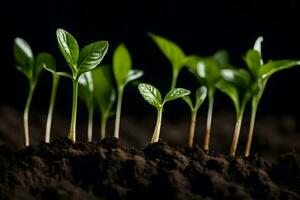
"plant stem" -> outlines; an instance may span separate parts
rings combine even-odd
[[[123,88],[120,88],[118,91],[118,98],[117,102],[116,115],[115,124],[114,137],[119,138],[120,121],[121,115],[122,104],[123,92]]]
[[[253,106],[253,103],[252,105],[251,118],[249,130],[248,135],[246,146],[245,153],[245,157],[248,157],[250,153],[251,146],[253,135],[255,122],[257,109],[257,106]]]
[[[173,70],[173,72],[171,86],[170,90],[175,89],[177,81],[178,74],[177,70]]]
[[[191,120],[189,132],[189,137],[188,146],[191,147],[193,146],[194,135],[195,131],[196,121],[197,115],[197,111],[192,111],[191,116]]]
[[[101,119],[101,133],[100,137],[101,135],[101,140],[105,138],[106,134],[106,129],[107,119],[107,115],[106,117],[103,113]]]
[[[244,115],[242,115],[238,117],[235,127],[234,135],[230,151],[230,156],[233,156],[234,157],[236,153],[237,146],[239,138],[240,132],[242,121],[242,116]]]
[[[158,142],[160,134],[161,124],[162,118],[163,106],[161,106],[161,107],[157,109],[157,120],[154,132],[152,137],[151,142],[152,143]]]
[[[50,134],[51,130],[52,118],[54,107],[56,96],[57,88],[59,80],[59,76],[55,75],[53,75],[53,79],[52,86],[51,96],[49,108],[48,113],[46,126],[45,141],[46,143],[50,143]]]
[[[73,95],[72,112],[70,128],[69,137],[73,142],[76,142],[76,124],[77,110],[77,106],[78,90],[78,81],[77,79],[73,79],[72,84],[73,82]]]
[[[94,107],[92,105],[90,109],[89,107],[88,114],[88,142],[92,142],[93,125]]]
[[[32,98],[35,88],[35,84],[32,84],[30,83],[29,93],[27,99],[23,115],[24,125],[25,142],[25,146],[29,146],[30,142],[29,135],[29,127],[28,123],[29,109],[31,104]]]
[[[204,141],[204,149],[205,151],[209,151],[210,138],[212,122],[213,107],[214,101],[214,91],[213,89],[209,89],[208,94],[209,105],[208,106],[208,112],[206,126],[206,131]]]

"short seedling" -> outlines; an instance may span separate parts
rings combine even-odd
[[[59,47],[61,51],[71,70],[72,74],[64,72],[60,72],[60,75],[67,77],[71,79],[73,84],[73,96],[72,111],[72,115],[70,127],[69,137],[74,143],[76,140],[76,126],[77,108],[78,86],[79,77],[83,74],[96,68],[100,63],[106,54],[108,47],[108,41],[100,41],[92,43],[86,46],[79,52],[79,47],[75,38],[71,34],[66,31],[62,29],[57,29],[56,33]]]
[[[92,142],[93,125],[94,107],[94,85],[91,71],[89,71],[84,74],[81,75],[79,79],[79,97],[85,102],[87,110],[88,110],[88,125],[87,138],[88,142]]]
[[[191,147],[193,146],[193,142],[194,138],[195,130],[197,115],[197,113],[200,107],[204,101],[207,95],[207,89],[204,85],[196,90],[195,99],[195,104],[193,105],[191,98],[188,96],[184,96],[183,99],[188,105],[190,109],[191,113],[191,121],[190,125],[189,134],[188,146]]]
[[[39,53],[35,61],[30,45],[23,39],[18,37],[19,38],[15,38],[14,43],[14,48],[13,48],[15,60],[16,60],[17,68],[20,72],[24,74],[28,80],[29,84],[29,90],[27,99],[23,115],[24,125],[25,142],[25,146],[29,146],[30,142],[29,135],[29,131],[28,120],[29,110],[34,92],[37,84],[40,73],[42,70],[42,64],[44,60],[45,53]]]
[[[94,99],[101,113],[101,133],[100,135],[101,139],[104,139],[106,135],[106,127],[107,121],[109,117],[114,115],[116,113],[112,112],[112,108],[116,100],[116,93],[115,89],[113,85],[113,80],[112,76],[111,67],[108,65],[104,65],[92,71],[92,75],[94,83]]]
[[[149,84],[143,83],[139,83],[138,88],[140,93],[146,101],[157,109],[157,120],[154,132],[152,137],[151,142],[152,143],[158,142],[160,134],[160,132],[162,117],[163,108],[166,102],[181,98],[190,94],[190,91],[182,88],[175,88],[169,91],[163,99],[162,98],[161,94],[158,89],[153,86]]]
[[[143,71],[139,70],[135,70],[131,69],[132,67],[132,62],[131,57],[129,52],[124,44],[120,44],[116,49],[113,56],[113,70],[114,76],[116,80],[117,86],[117,93],[118,95],[117,100],[116,117],[115,124],[114,137],[119,138],[120,121],[121,117],[122,101],[124,89],[126,85],[130,82],[139,78],[143,75]]]
[[[241,69],[223,69],[222,68],[221,73],[223,79],[218,82],[217,85],[218,89],[219,89],[230,97],[233,102],[235,108],[236,114],[236,123],[232,143],[230,150],[230,154],[231,156],[235,156],[239,138],[244,112],[245,108],[251,97],[253,93],[253,85],[251,81],[251,76],[249,72],[245,70]]]
[[[251,114],[250,127],[249,129],[245,152],[245,157],[249,156],[250,152],[255,122],[258,105],[263,94],[267,82],[272,75],[277,72],[286,69],[299,65],[300,61],[296,60],[281,60],[273,61],[271,60],[264,64],[261,53],[261,43],[264,38],[260,37],[256,40],[253,51],[252,49],[247,52],[245,59],[247,65],[257,85],[257,88],[254,93],[251,100]]]
[[[149,33],[149,36],[152,38],[163,53],[171,63],[172,67],[173,70],[172,75],[171,89],[174,89],[176,86],[178,76],[180,72],[184,65],[185,55],[185,54],[181,48],[178,45],[171,41],[160,36],[156,35],[152,33]]]

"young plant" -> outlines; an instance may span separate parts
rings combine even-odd
[[[192,55],[193,56],[187,56],[184,63],[200,82],[203,86],[204,84],[207,88],[208,104],[208,111],[206,123],[206,128],[204,140],[204,150],[209,151],[210,138],[211,136],[212,119],[214,100],[217,82],[221,79],[221,69],[229,66],[229,57],[227,52],[223,50],[217,52],[213,55],[209,57],[200,57]]]
[[[139,70],[135,70],[131,69],[132,67],[132,62],[131,57],[129,52],[124,44],[120,44],[116,49],[113,55],[113,70],[114,76],[116,80],[117,86],[117,93],[118,95],[117,100],[116,117],[115,124],[114,137],[119,138],[119,132],[121,115],[122,103],[123,94],[125,86],[130,82],[139,78],[143,75],[143,71]]]
[[[14,48],[13,46],[14,56],[16,61],[17,67],[18,70],[25,75],[28,80],[29,86],[29,90],[27,99],[23,115],[24,127],[25,142],[25,146],[29,146],[30,142],[29,133],[28,118],[29,114],[29,110],[34,92],[37,84],[40,73],[42,70],[42,65],[45,54],[46,53],[42,53],[38,54],[36,59],[35,60],[31,49],[31,48],[27,42],[23,39],[18,37],[14,39]]]
[[[190,91],[182,88],[175,88],[169,91],[163,99],[162,98],[161,94],[158,89],[153,86],[149,84],[143,83],[139,83],[138,88],[140,93],[146,101],[157,109],[157,120],[154,132],[152,137],[151,142],[152,143],[158,142],[160,134],[160,132],[162,117],[163,108],[166,102],[181,98],[190,94]]]
[[[181,48],[178,45],[171,41],[160,36],[156,35],[152,33],[149,33],[149,35],[154,41],[172,65],[172,71],[173,69],[172,76],[171,89],[174,89],[176,86],[177,79],[180,72],[184,65],[185,55],[185,54]]]
[[[96,103],[100,109],[101,115],[101,135],[100,133],[101,139],[104,139],[106,135],[106,127],[107,121],[110,116],[114,115],[114,112],[112,112],[112,108],[116,100],[116,93],[115,89],[113,85],[113,81],[111,69],[109,65],[104,65],[92,71],[92,75],[94,83],[94,99]]]
[[[60,72],[59,74],[66,77],[70,78],[72,80],[73,88],[73,95],[72,112],[70,128],[69,137],[74,143],[76,140],[76,127],[77,107],[78,87],[79,77],[83,74],[96,68],[100,63],[106,54],[108,47],[108,41],[100,41],[92,43],[86,46],[79,52],[79,47],[75,38],[71,34],[66,31],[62,29],[57,29],[56,33],[59,47],[64,57],[67,62],[69,67],[71,70],[72,74],[64,72]]]
[[[188,96],[184,96],[183,99],[188,105],[190,109],[191,113],[191,121],[190,125],[189,134],[188,146],[191,147],[193,146],[193,142],[194,138],[195,130],[197,115],[197,113],[200,107],[204,101],[207,95],[207,89],[204,85],[196,90],[195,99],[195,104],[193,105],[191,98]]]
[[[91,142],[92,140],[93,126],[94,106],[94,87],[92,75],[91,71],[89,71],[84,74],[80,76],[79,81],[79,97],[85,102],[87,110],[88,110],[88,125],[87,138],[88,142]]]
[[[264,38],[259,37],[256,41],[253,49],[249,50],[246,54],[245,59],[247,66],[252,75],[257,86],[255,92],[252,97],[251,102],[251,117],[249,130],[248,135],[245,152],[245,157],[249,156],[250,152],[255,122],[258,105],[265,89],[267,83],[270,77],[275,73],[282,70],[290,68],[296,66],[300,64],[300,60],[279,60],[273,61],[271,60],[264,64],[261,53],[261,44]]]
[[[251,81],[251,76],[249,72],[245,70],[241,69],[224,69],[220,71],[223,79],[218,82],[217,85],[218,89],[219,89],[230,97],[234,105],[236,113],[236,123],[232,142],[230,150],[230,155],[235,157],[238,142],[245,108],[251,97],[253,92],[253,85]]]
[[[43,64],[44,69],[45,69],[52,73],[52,86],[51,95],[48,112],[46,126],[45,137],[45,141],[46,143],[50,143],[50,138],[52,119],[55,102],[57,90],[58,85],[60,77],[59,74],[56,73],[56,63],[54,57],[50,54],[45,54],[44,59],[45,57],[45,61]],[[51,69],[51,70],[47,70],[49,69]]]

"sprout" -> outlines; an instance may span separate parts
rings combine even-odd
[[[59,72],[60,75],[67,77],[71,79],[73,84],[73,95],[72,114],[70,128],[69,137],[74,143],[76,140],[76,126],[77,108],[78,86],[79,77],[83,74],[94,69],[99,65],[103,58],[106,54],[108,47],[108,41],[100,41],[92,43],[86,46],[79,52],[79,47],[75,38],[71,34],[66,31],[62,29],[57,29],[56,33],[59,47],[64,57],[67,62],[69,67],[71,70],[72,74],[64,72]]]
[[[116,99],[116,93],[115,89],[113,85],[112,74],[111,69],[109,65],[104,65],[92,71],[92,75],[94,84],[94,99],[96,103],[100,109],[101,115],[101,139],[105,138],[106,134],[106,126],[108,118],[114,114],[115,113],[111,111],[114,103],[115,103]]]
[[[201,86],[203,87],[198,88],[196,92],[195,99],[195,105],[193,105],[191,98],[188,96],[184,96],[183,99],[188,105],[191,111],[191,121],[190,125],[189,134],[188,146],[191,147],[193,146],[193,142],[194,138],[195,128],[197,116],[197,113],[200,107],[204,101],[207,95],[207,89],[205,86]]]
[[[217,82],[221,79],[221,69],[229,66],[229,57],[227,52],[223,50],[219,50],[221,51],[216,52],[213,56],[204,58],[192,55],[191,56],[187,56],[184,63],[200,82],[207,87],[208,103],[208,112],[206,124],[206,130],[204,140],[204,150],[209,151],[210,138],[211,132],[212,123],[212,119],[214,100]]]
[[[172,74],[172,78],[171,89],[174,89],[176,86],[177,79],[180,72],[180,71],[184,65],[184,63],[185,55],[183,51],[178,45],[173,42],[166,39],[160,36],[150,33],[149,36],[153,39],[160,49],[170,62],[171,62],[173,71]]]
[[[49,106],[47,119],[46,126],[45,138],[45,142],[48,143],[50,142],[50,138],[52,119],[53,113],[56,96],[57,90],[58,85],[60,77],[59,74],[56,73],[56,64],[55,60],[53,56],[49,54],[44,54],[45,62],[43,66],[44,68],[45,69],[52,73],[52,85],[51,96]]]
[[[264,38],[260,37],[255,41],[254,49],[249,50],[246,54],[245,59],[247,66],[252,75],[257,86],[255,92],[252,97],[251,101],[251,117],[249,130],[248,135],[245,152],[245,157],[249,156],[252,140],[257,109],[261,98],[268,80],[275,73],[279,71],[293,67],[299,65],[300,61],[296,60],[281,60],[273,61],[271,60],[264,64],[261,53],[261,44]]]
[[[114,76],[116,80],[118,97],[117,101],[116,116],[115,125],[114,136],[119,139],[119,133],[120,123],[122,104],[123,92],[126,85],[130,82],[139,78],[143,75],[143,71],[139,70],[132,70],[132,63],[130,54],[124,44],[120,44],[115,51],[113,57],[113,70]]]
[[[89,71],[84,74],[80,76],[79,81],[79,97],[85,102],[88,112],[88,125],[87,138],[88,142],[91,142],[92,140],[93,125],[94,105],[94,88],[92,75],[91,71]]]
[[[175,88],[169,91],[164,98],[165,99],[162,99],[161,94],[158,89],[153,86],[149,84],[143,83],[139,83],[138,88],[140,93],[146,101],[157,109],[157,120],[154,132],[152,137],[151,142],[152,143],[158,142],[159,138],[161,125],[163,108],[166,102],[181,98],[190,94],[190,91],[182,88]]]
[[[29,131],[28,120],[29,110],[31,103],[33,94],[35,90],[36,86],[40,73],[42,70],[42,66],[44,61],[45,53],[39,53],[35,61],[31,48],[28,43],[23,39],[18,37],[19,38],[15,38],[14,43],[14,48],[13,48],[15,60],[16,60],[17,68],[20,72],[24,74],[28,80],[29,84],[29,90],[27,99],[23,115],[24,127],[25,142],[25,146],[29,146],[30,142],[29,135]]]
[[[235,156],[241,128],[244,111],[246,106],[250,99],[252,95],[252,91],[253,87],[251,80],[251,76],[249,72],[243,69],[223,69],[222,68],[221,73],[223,79],[218,82],[217,85],[218,89],[219,89],[230,97],[233,102],[235,108],[236,114],[236,122],[234,134],[231,147],[230,150],[230,154],[231,156]]]

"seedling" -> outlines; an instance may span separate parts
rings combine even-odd
[[[296,60],[281,60],[273,61],[271,60],[266,63],[263,62],[261,51],[261,44],[264,38],[259,37],[256,41],[253,49],[249,50],[248,51],[245,57],[246,64],[254,79],[257,85],[257,88],[251,99],[251,117],[249,130],[248,135],[245,152],[245,157],[249,156],[252,140],[253,135],[256,116],[258,105],[265,89],[265,87],[270,77],[275,73],[279,71],[293,67],[299,65],[300,61]]]
[[[204,84],[207,88],[208,102],[208,111],[206,125],[206,130],[204,140],[204,150],[209,151],[210,138],[211,132],[212,123],[212,119],[214,100],[217,82],[221,79],[221,69],[229,66],[229,57],[226,51],[221,50],[217,52],[212,56],[208,57],[200,57],[192,55],[193,56],[187,56],[184,63],[200,82],[203,86]]]
[[[230,150],[230,155],[235,156],[239,138],[244,112],[245,108],[251,97],[253,93],[253,85],[251,81],[251,76],[249,72],[243,69],[222,69],[221,74],[223,79],[218,82],[217,85],[218,89],[219,89],[230,97],[234,105],[236,113],[236,123],[232,142]]]
[[[156,35],[152,33],[149,33],[149,35],[154,41],[166,57],[171,63],[173,72],[172,71],[172,76],[171,89],[174,89],[176,86],[177,79],[180,72],[184,65],[185,58],[185,54],[181,48],[178,45],[171,41],[160,36]]]
[[[113,70],[114,76],[116,80],[117,86],[117,93],[118,95],[117,100],[116,117],[115,124],[114,137],[119,138],[120,119],[121,117],[122,102],[123,94],[125,86],[130,82],[139,78],[143,75],[143,71],[139,70],[135,70],[131,69],[132,67],[132,62],[131,57],[129,52],[124,44],[120,44],[116,49],[113,56]]]
[[[31,48],[27,42],[23,39],[18,37],[14,39],[14,48],[13,48],[15,60],[16,60],[17,68],[20,72],[24,74],[28,80],[29,86],[29,90],[27,99],[23,115],[24,127],[25,142],[25,146],[29,146],[30,142],[29,135],[29,131],[28,120],[29,110],[34,92],[37,84],[40,73],[42,70],[42,64],[44,60],[45,53],[42,53],[38,54],[36,59],[35,60],[31,49]]]
[[[45,69],[52,73],[52,86],[51,95],[48,112],[46,125],[45,138],[45,142],[48,143],[50,142],[50,138],[52,119],[55,102],[57,90],[58,85],[60,77],[59,74],[56,73],[56,64],[55,60],[53,56],[49,54],[45,54],[45,61],[47,62],[43,63],[44,70]]]
[[[149,84],[144,83],[140,83],[138,86],[139,92],[148,103],[153,106],[157,109],[157,120],[154,132],[152,137],[151,142],[152,143],[158,142],[160,134],[161,125],[163,108],[166,102],[181,98],[190,94],[190,91],[182,88],[175,88],[169,91],[163,99],[162,98],[161,94],[158,89],[153,86]]]
[[[88,142],[91,142],[92,140],[93,126],[94,106],[94,87],[92,75],[91,71],[89,71],[84,74],[81,75],[79,79],[79,96],[85,103],[86,107],[88,111],[88,127],[87,136]]]
[[[59,47],[64,57],[67,62],[69,67],[71,70],[72,74],[64,72],[58,73],[63,76],[67,77],[71,79],[73,84],[73,95],[72,112],[70,128],[69,137],[74,143],[76,140],[76,127],[77,107],[78,87],[79,77],[83,74],[96,68],[100,63],[106,54],[108,47],[108,41],[100,41],[92,43],[86,46],[79,52],[79,47],[75,38],[71,34],[66,31],[62,29],[57,29],[56,33]]]
[[[94,83],[94,95],[95,101],[99,108],[100,108],[101,116],[101,135],[100,133],[101,139],[105,138],[106,134],[106,127],[107,121],[109,117],[114,115],[114,112],[112,112],[112,108],[116,100],[116,93],[115,89],[113,85],[112,74],[111,69],[109,65],[104,65],[92,71],[92,75]]]
[[[190,125],[189,134],[188,146],[191,147],[193,146],[193,142],[194,138],[195,130],[197,115],[197,113],[200,107],[204,101],[207,95],[207,89],[205,86],[201,86],[203,87],[198,88],[195,95],[195,102],[194,106],[193,103],[190,97],[188,96],[184,96],[183,99],[188,105],[190,109],[191,113],[191,121]]]

